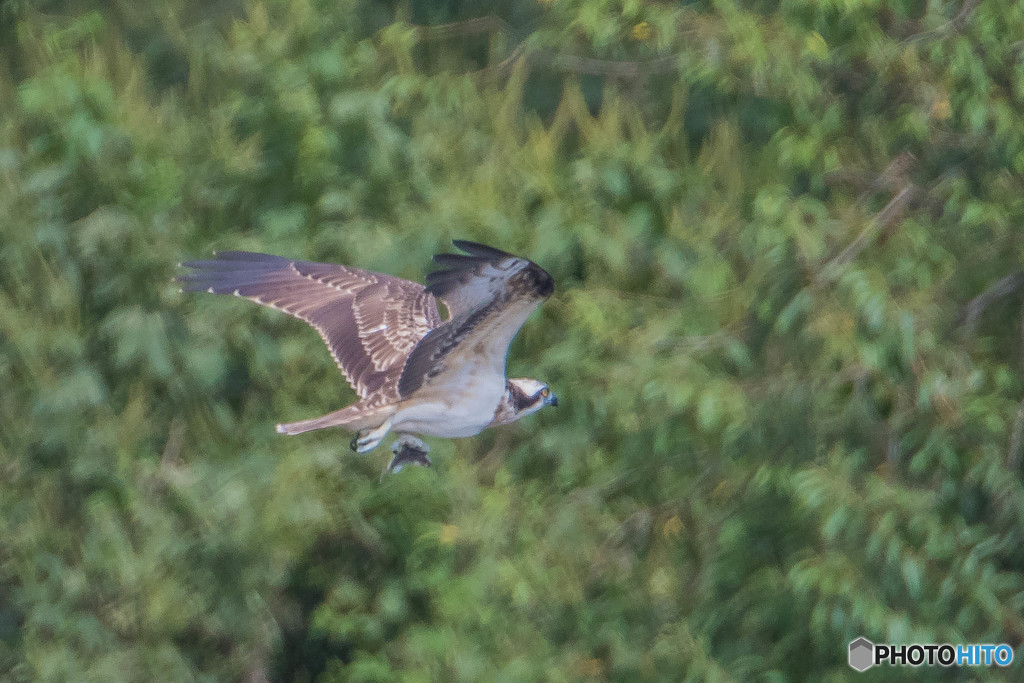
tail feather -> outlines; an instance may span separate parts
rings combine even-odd
[[[280,434],[295,435],[314,430],[332,427],[343,427],[354,432],[381,425],[390,415],[394,411],[393,407],[377,408],[365,408],[358,403],[316,418],[289,423],[277,424],[276,431]]]

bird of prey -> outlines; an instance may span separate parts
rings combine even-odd
[[[390,430],[401,436],[392,446],[394,457],[385,472],[396,471],[406,464],[429,465],[428,448],[417,436],[470,437],[489,427],[509,423],[558,402],[546,383],[533,379],[505,377],[506,359],[510,343],[529,315],[553,292],[554,279],[535,263],[489,246],[457,239],[453,244],[466,254],[441,253],[433,258],[443,269],[428,274],[425,286],[396,277],[345,266],[305,261],[258,253],[235,251],[217,252],[214,259],[182,263],[194,272],[177,277],[183,291],[233,294],[285,312],[308,323],[320,334],[343,375],[359,396],[358,402],[320,417],[277,425],[277,432],[290,435],[336,426],[355,432],[351,448],[364,453],[378,446]],[[442,301],[449,316],[443,321],[437,303]]]

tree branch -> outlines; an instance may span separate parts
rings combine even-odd
[[[1019,468],[1020,464],[1022,445],[1024,445],[1024,399],[1022,399],[1018,408],[1011,431],[1010,441],[1006,458],[1005,464],[1008,470],[1012,472],[1017,472]],[[1020,323],[1020,341],[1021,361],[1024,365],[1024,305],[1022,305],[1022,313]]]
[[[965,305],[958,317],[960,321],[957,325],[965,327],[968,335],[973,335],[979,318],[987,307],[999,299],[1014,293],[1024,285],[1024,271],[1017,271],[1000,279],[991,285]]]
[[[559,71],[574,73],[580,75],[600,75],[619,78],[635,78],[673,71],[677,68],[678,56],[674,55],[658,58],[648,61],[622,61],[587,58],[555,53],[548,53],[540,52],[538,58],[546,61],[547,65]]]
[[[1024,442],[1024,399],[1019,404],[1012,428],[1008,450],[1005,463],[1007,469],[1012,472],[1016,472],[1020,465],[1020,461],[1022,446]]]
[[[677,67],[678,55],[671,55],[646,61],[628,60],[607,60],[582,57],[544,50],[528,52],[525,41],[519,41],[505,58],[498,63],[482,69],[477,73],[493,73],[504,74],[516,60],[523,56],[531,63],[540,63],[557,71],[585,75],[595,75],[613,78],[635,78],[674,71]],[[501,33],[509,36],[513,34],[512,26],[499,17],[490,15],[436,26],[413,26],[416,36],[423,40],[441,40],[487,33]]]
[[[846,248],[822,267],[819,272],[818,280],[829,280],[839,267],[853,260],[870,245],[877,234],[886,231],[902,213],[914,195],[914,185],[907,182],[888,203],[869,223]]]
[[[456,37],[460,37],[492,32],[511,33],[511,28],[508,23],[499,17],[489,15],[472,19],[433,26],[425,26],[417,25],[413,27],[418,38],[426,40],[442,40]]]

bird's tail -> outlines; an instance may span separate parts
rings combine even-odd
[[[378,426],[394,413],[394,406],[388,406],[377,408],[368,408],[358,403],[316,418],[289,423],[277,424],[276,431],[281,434],[295,435],[314,430],[332,427],[343,427],[354,432]]]

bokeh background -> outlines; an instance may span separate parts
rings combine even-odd
[[[138,3],[116,0],[0,0],[0,679],[16,681],[304,681],[847,680],[847,642],[1009,643],[1018,655],[1010,670],[871,670],[863,680],[1020,678],[1024,667],[1024,381],[1024,234],[1024,4],[1009,0],[644,1],[640,0],[274,0]],[[280,438],[273,424],[322,414],[353,400],[316,333],[298,321],[240,300],[178,293],[176,263],[221,249],[246,249],[360,266],[422,280],[431,257],[455,237],[480,241],[533,258],[555,276],[559,287],[512,344],[509,374],[548,380],[561,406],[468,440],[432,440],[434,469],[412,468],[377,482],[389,451],[357,456],[340,430]]]

